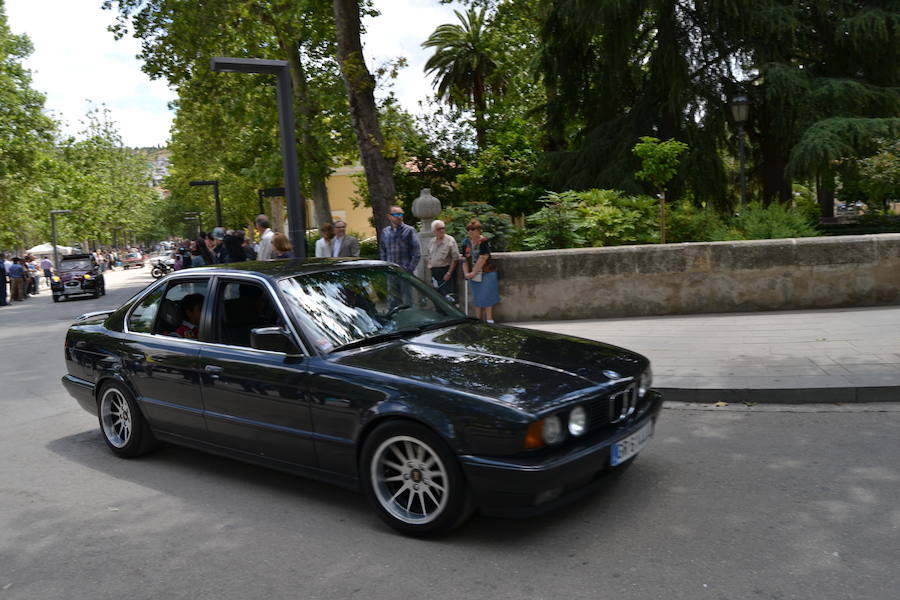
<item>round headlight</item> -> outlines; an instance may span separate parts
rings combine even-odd
[[[569,415],[568,424],[568,431],[574,436],[582,435],[587,429],[587,419],[585,410],[582,406],[578,406],[573,408]]]
[[[652,386],[652,370],[648,365],[648,367],[641,376],[639,386],[639,396],[643,397]]]
[[[564,434],[561,421],[559,417],[555,415],[544,418],[542,433],[545,443],[549,445],[557,444],[563,440]]]

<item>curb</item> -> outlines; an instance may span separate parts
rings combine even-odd
[[[711,403],[722,401],[732,403],[779,404],[812,404],[900,402],[900,386],[876,386],[878,387],[812,388],[751,389],[695,389],[654,387],[662,394],[666,402]]]

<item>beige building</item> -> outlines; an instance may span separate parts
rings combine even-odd
[[[357,189],[356,184],[358,177],[364,173],[364,168],[359,165],[341,166],[333,172],[326,182],[333,220],[343,220],[347,223],[349,232],[360,235],[364,238],[375,235],[375,230],[370,221],[372,214],[371,207],[363,205],[354,206],[353,200],[357,195]],[[310,215],[310,224],[315,222],[314,216]],[[308,206],[309,212],[313,212],[311,206]]]

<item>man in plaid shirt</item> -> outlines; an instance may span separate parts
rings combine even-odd
[[[419,262],[421,254],[419,241],[415,229],[403,222],[404,213],[399,206],[391,206],[389,215],[390,225],[383,230],[379,241],[379,256],[381,260],[395,263],[412,274]]]

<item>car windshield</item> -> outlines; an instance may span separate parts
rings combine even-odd
[[[83,259],[64,260],[60,262],[60,271],[85,271],[91,269],[91,263],[90,259],[82,258]]]
[[[396,268],[388,266],[347,269],[302,275],[282,280],[278,283],[286,299],[287,307],[312,337],[312,341],[322,352],[330,352],[343,347],[365,345],[368,339],[373,343],[390,336],[425,330],[466,320],[466,315],[450,304],[439,294],[419,280]]]

